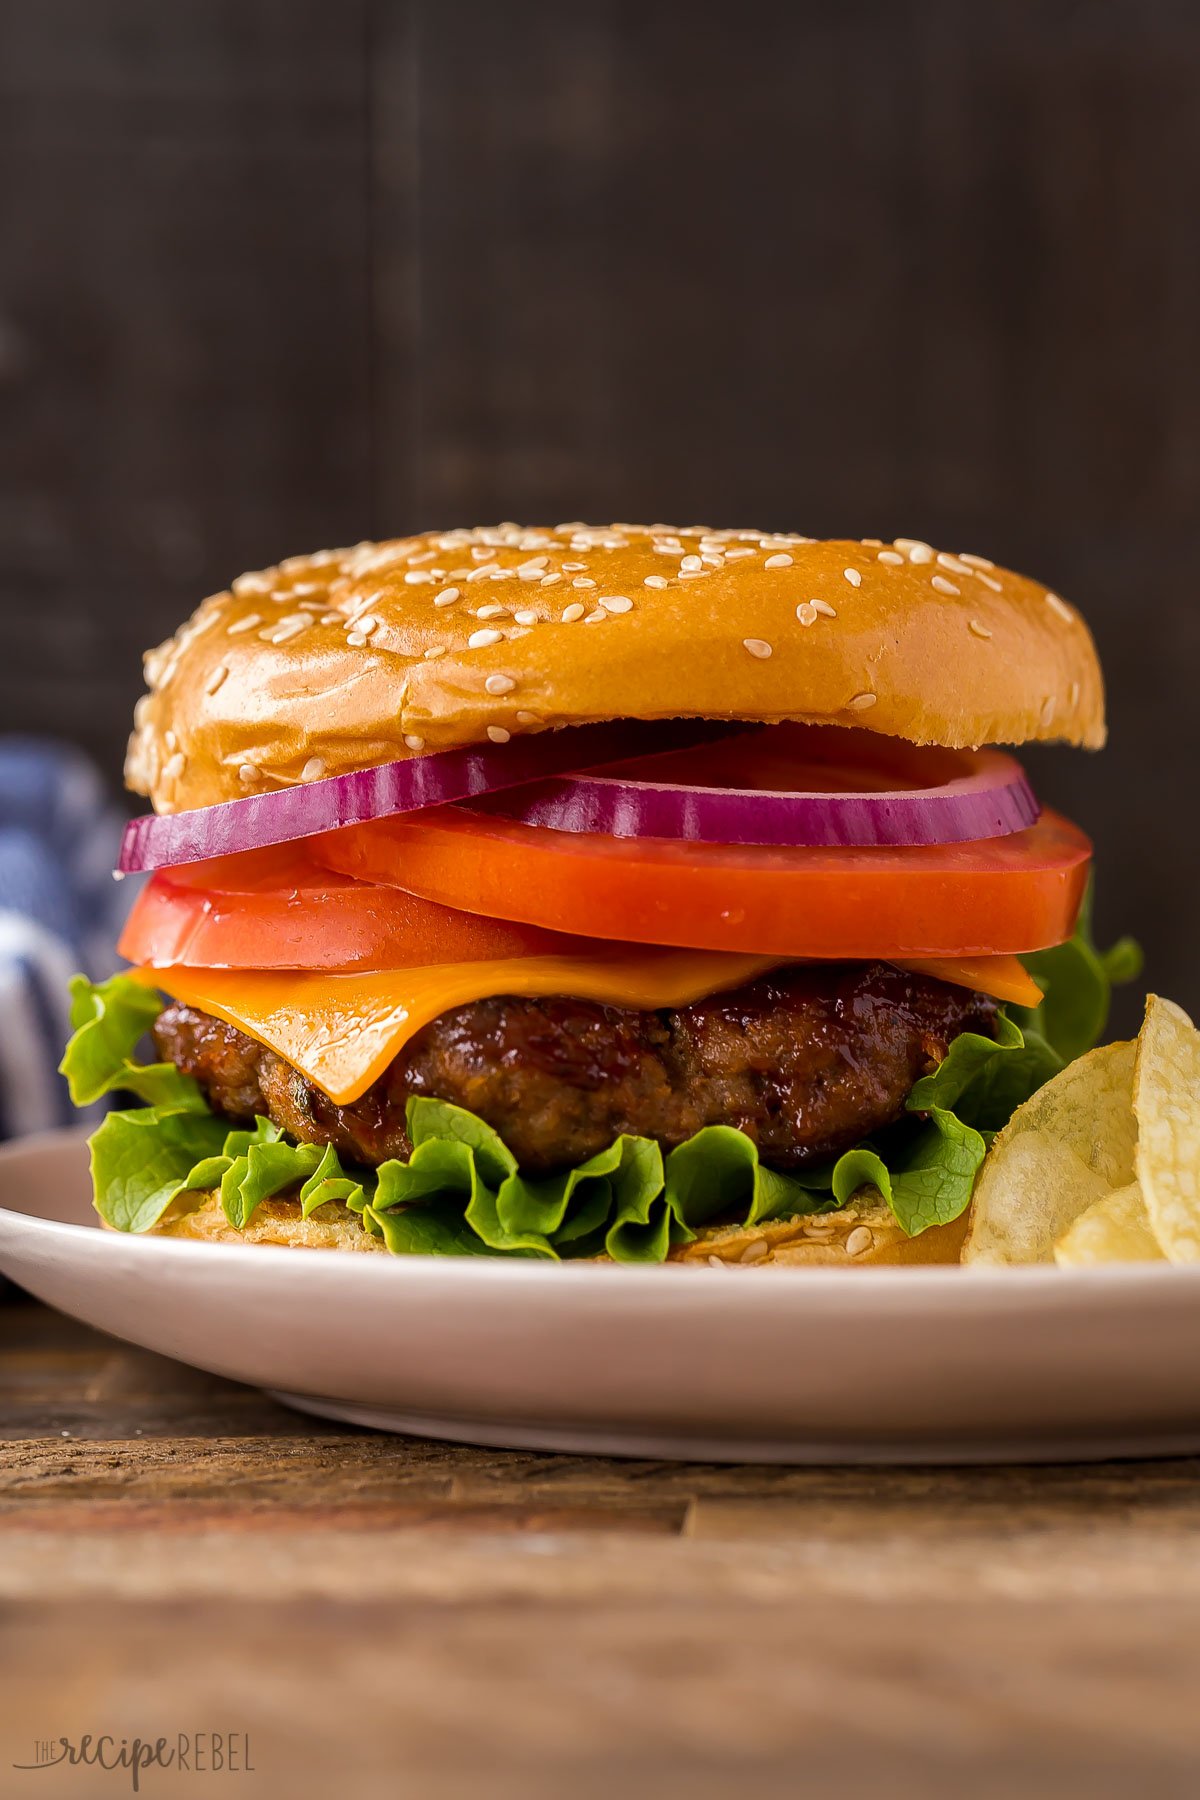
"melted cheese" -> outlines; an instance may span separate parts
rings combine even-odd
[[[132,970],[136,978],[181,1002],[217,1016],[278,1053],[339,1105],[359,1099],[422,1027],[447,1010],[488,996],[511,994],[535,997],[567,994],[606,1004],[643,1009],[682,1006],[713,993],[743,985],[779,965],[779,959],[703,951],[650,949],[616,951],[606,957],[542,957],[459,963],[380,972],[341,974],[215,970],[181,967]],[[931,960],[900,965],[1032,1006],[1041,996],[1015,958],[996,956],[959,961]]]
[[[951,984],[963,986],[986,994],[1001,1001],[1032,1008],[1038,1005],[1042,997],[1042,991],[1016,955],[985,955],[976,957],[952,959],[909,959],[896,961],[895,966],[914,972],[926,974]]]
[[[339,1105],[356,1100],[388,1066],[412,1036],[439,1014],[468,1002],[503,993],[534,997],[567,994],[606,1004],[643,1009],[682,1006],[705,995],[752,981],[777,964],[779,959],[701,951],[648,949],[588,959],[554,956],[459,963],[391,971],[345,974],[206,970],[181,967],[136,970],[137,977],[175,999],[219,1017],[276,1051]]]

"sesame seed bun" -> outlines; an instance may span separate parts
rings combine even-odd
[[[701,1231],[694,1242],[672,1251],[670,1261],[750,1268],[775,1265],[857,1268],[901,1264],[958,1263],[968,1217],[908,1238],[887,1207],[855,1202],[839,1212],[765,1222],[752,1227],[718,1226]],[[180,1195],[153,1229],[155,1234],[208,1242],[238,1243],[297,1249],[313,1248],[386,1253],[384,1243],[366,1230],[359,1216],[334,1203],[318,1207],[306,1221],[296,1200],[277,1198],[260,1203],[246,1227],[239,1230],[228,1222],[218,1193]]]
[[[874,1190],[866,1190],[847,1207],[836,1212],[769,1221],[750,1227],[735,1225],[702,1230],[696,1241],[671,1251],[671,1260],[749,1267],[768,1265],[854,1267],[958,1263],[966,1234],[968,1214],[947,1225],[933,1227],[913,1237],[906,1234],[887,1206],[867,1203]]]
[[[1091,635],[1076,611],[1037,583],[969,554],[949,555],[916,540],[820,540],[743,531],[570,525],[542,529],[508,526],[446,532],[288,559],[207,599],[177,635],[145,658],[150,692],[139,704],[126,772],[129,785],[162,812],[193,808],[430,751],[612,718],[695,717],[833,722],[949,748],[1054,739],[1096,748],[1105,740],[1103,685]]]
[[[298,1200],[273,1198],[259,1203],[247,1224],[242,1229],[230,1224],[217,1191],[201,1194],[186,1192],[177,1197],[152,1230],[154,1234],[197,1241],[280,1247],[294,1249],[312,1248],[386,1253],[386,1246],[365,1228],[360,1216],[335,1203],[322,1204],[305,1220]]]

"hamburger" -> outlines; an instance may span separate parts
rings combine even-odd
[[[1091,634],[1075,609],[1032,580],[913,539],[816,541],[795,533],[575,524],[453,530],[301,556],[236,579],[149,656],[125,774],[153,808],[128,826],[118,873],[145,876],[119,947],[130,969],[98,985],[78,978],[64,1071],[79,1105],[124,1095],[91,1139],[96,1208],[109,1228],[201,1240],[384,1253],[846,1265],[957,1260],[974,1183],[991,1139],[1016,1105],[1099,1035],[1107,1009],[1107,968],[1087,937],[1090,842],[1075,825],[1040,806],[1006,746],[1048,739],[1096,749],[1105,741],[1103,685]]]

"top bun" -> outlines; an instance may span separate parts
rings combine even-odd
[[[555,727],[622,718],[694,717],[838,723],[947,748],[1056,739],[1097,748],[1105,739],[1103,685],[1092,637],[1078,613],[1044,587],[971,554],[949,555],[917,540],[814,540],[794,534],[621,525],[530,528],[507,525],[431,534],[290,558],[205,600],[177,635],[145,658],[150,692],[139,704],[126,772],[129,785],[164,812],[188,809],[431,751]]]

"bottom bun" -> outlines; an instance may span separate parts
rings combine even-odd
[[[358,1215],[333,1202],[319,1207],[304,1220],[298,1200],[270,1199],[259,1203],[246,1227],[239,1229],[230,1223],[215,1190],[197,1201],[195,1193],[181,1196],[152,1230],[157,1235],[206,1242],[387,1253],[385,1245],[365,1228]]]
[[[947,1225],[933,1227],[916,1236],[907,1236],[888,1207],[854,1203],[837,1212],[794,1217],[747,1226],[732,1225],[704,1230],[695,1241],[670,1251],[672,1261],[743,1267],[778,1265],[852,1267],[958,1263],[967,1228],[968,1213]]]
[[[969,1216],[909,1237],[886,1207],[852,1204],[838,1212],[795,1217],[748,1226],[730,1225],[707,1228],[692,1242],[670,1251],[670,1262],[752,1268],[772,1265],[845,1267],[958,1263]],[[195,1241],[387,1253],[385,1245],[365,1228],[359,1217],[337,1204],[323,1205],[304,1220],[296,1200],[272,1199],[260,1203],[248,1224],[240,1230],[229,1223],[216,1191],[200,1197],[194,1194],[181,1195],[153,1229],[154,1234]]]

